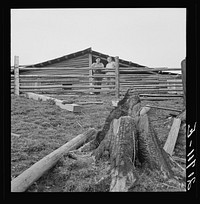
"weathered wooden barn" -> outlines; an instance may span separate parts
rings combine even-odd
[[[88,48],[88,49],[83,50],[73,53],[57,58],[46,61],[40,63],[24,66],[26,68],[40,68],[42,69],[40,70],[24,70],[20,71],[20,75],[44,75],[42,74],[51,75],[73,75],[71,74],[78,75],[91,75],[91,70],[82,69],[81,68],[90,67],[95,61],[97,57],[101,57],[101,61],[106,67],[107,61],[107,57],[111,55],[101,53],[96,51],[92,50],[92,48]],[[145,66],[130,61],[124,60],[119,58],[119,66],[122,67],[128,67],[145,68]],[[67,83],[63,83],[63,85],[67,85],[76,84],[79,82],[84,80],[85,79],[79,77],[77,78],[73,78],[73,80],[67,80]],[[41,83],[42,82],[30,83],[26,83],[26,85],[35,86],[37,86],[43,84],[49,84],[47,79],[45,82]],[[62,67],[66,67],[66,69],[64,70],[55,69],[53,70],[43,70],[42,68],[47,68],[50,67],[58,68]],[[130,73],[126,70],[125,74],[129,74]],[[76,68],[80,68],[80,69],[72,69],[73,67]],[[114,60],[115,56],[111,56]],[[120,73],[125,73],[122,71],[120,71]]]
[[[87,49],[83,50],[73,53],[57,58],[35,64],[29,65],[20,66],[20,78],[19,76],[20,90],[23,91],[33,91],[42,92],[42,89],[47,89],[51,90],[56,89],[56,91],[61,90],[73,90],[77,89],[86,93],[89,86],[91,91],[92,86],[96,89],[94,86],[94,76],[92,76],[92,71],[90,67],[95,61],[97,57],[101,57],[101,61],[106,67],[107,61],[107,57],[111,55],[102,53],[92,50],[92,47]],[[167,67],[163,73],[163,68],[154,69],[129,61],[119,58],[119,81],[121,89],[128,87],[134,87],[143,92],[149,93],[151,88],[152,92],[159,90],[160,93],[166,93],[166,91],[170,93],[176,93],[177,86],[180,86],[180,75],[173,73],[169,72]],[[106,77],[103,77],[102,85],[104,86],[102,90],[108,88],[106,84]],[[114,59],[115,56],[110,56]]]

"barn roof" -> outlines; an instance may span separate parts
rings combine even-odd
[[[63,56],[58,58],[53,59],[39,63],[31,65],[25,66],[28,67],[43,67],[48,65],[48,66],[52,64],[53,65],[55,63],[61,62],[65,60],[70,59],[84,55],[90,53],[94,56],[97,57],[106,58],[111,55],[101,53],[96,51],[92,50],[91,46],[90,48],[73,53],[66,55]],[[119,59],[119,63],[124,65],[127,66],[141,67],[145,67],[145,66],[137,64],[138,63],[133,63],[133,62],[121,59]],[[112,55],[111,57],[113,57]]]
[[[76,52],[66,55],[65,55],[61,57],[49,60],[39,63],[28,65],[20,65],[20,67],[28,68],[35,67],[41,67],[50,66],[56,63],[71,59],[82,56],[86,54],[87,54],[91,53],[93,57],[100,57],[105,60],[106,60],[108,56],[115,57],[110,55],[102,53],[92,50],[91,46],[90,48],[89,48]],[[121,59],[119,59],[119,62],[120,66],[131,67],[137,67],[146,68],[148,72],[154,72],[158,73],[163,74],[177,75],[177,73],[167,72],[161,72],[153,70],[151,69],[150,71],[149,68],[146,66],[142,65],[129,61]],[[14,66],[11,66],[11,74],[13,71]],[[25,73],[25,70],[24,71]]]

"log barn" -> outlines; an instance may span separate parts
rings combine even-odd
[[[21,66],[19,80],[21,89],[20,87],[21,92],[29,90],[30,91],[39,92],[44,92],[39,88],[49,89],[49,91],[51,87],[44,87],[47,86],[52,86],[51,92],[55,87],[55,91],[70,90],[74,90],[84,92],[88,92],[88,86],[90,89],[94,88],[92,72],[90,68],[95,61],[97,57],[101,57],[101,61],[106,67],[107,61],[107,57],[110,56],[114,59],[115,56],[110,55],[95,51],[91,47],[86,49],[76,52],[57,58],[35,64]],[[154,92],[155,89],[162,93],[176,93],[176,89],[178,88],[176,84],[181,82],[177,81],[177,77],[180,78],[179,74],[168,72],[168,69],[166,67],[164,73],[161,68],[155,69],[149,68],[149,67],[119,58],[120,90],[135,86],[138,90],[143,89],[141,93],[149,93],[149,91]],[[102,91],[110,88],[106,87],[106,77],[102,82]]]
[[[92,49],[91,47],[86,49],[57,58],[46,61],[40,63],[24,66],[24,68],[40,68],[42,69],[40,70],[22,70],[20,71],[20,75],[44,75],[42,74],[49,75],[91,75],[91,70],[81,69],[82,68],[90,67],[97,57],[101,57],[101,61],[106,67],[107,61],[107,57],[111,55],[101,53],[93,50]],[[62,80],[66,83],[63,83],[61,79],[60,81],[62,85],[68,85],[77,84],[85,80],[89,80],[84,78],[79,77],[75,78],[76,77],[72,78],[64,79]],[[145,66],[122,59],[119,59],[119,66],[122,67],[130,67],[145,68]],[[48,85],[52,85],[52,81],[51,79],[47,79],[42,82],[38,82],[41,80],[38,78],[37,82],[32,82],[29,80],[30,83],[26,82],[26,86],[28,85],[33,86]],[[52,68],[58,68],[59,69],[50,70],[43,70],[42,68],[49,68],[47,67]],[[62,67],[66,67],[66,69],[64,70],[58,70]],[[114,60],[115,56],[111,56]],[[73,68],[80,68],[78,69],[71,69]],[[123,71],[119,72],[123,74]],[[20,84],[23,86],[23,83]]]

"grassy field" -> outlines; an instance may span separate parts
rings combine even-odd
[[[16,177],[32,165],[79,134],[80,134],[92,127],[98,130],[102,128],[105,120],[109,113],[113,109],[111,101],[115,98],[109,95],[104,95],[55,96],[56,98],[77,103],[92,101],[100,101],[104,103],[100,104],[94,104],[82,105],[82,111],[79,113],[74,113],[61,109],[57,106],[49,102],[43,102],[12,95],[11,98],[11,132],[21,135],[19,137],[15,136],[11,136],[11,179]],[[109,173],[109,163],[103,160],[97,164],[76,161],[64,156],[50,171],[45,174],[26,191],[29,192],[78,192],[76,191],[90,192],[109,191],[110,177],[100,181],[102,177],[106,177]],[[137,185],[130,189],[130,191],[185,191],[185,184],[177,184],[173,181],[167,181],[170,183],[164,183],[155,172],[150,172],[147,168],[144,172],[138,171],[139,180]],[[169,113],[178,114],[175,112],[152,108],[149,113],[149,117],[158,135],[162,146],[164,145],[171,127],[172,121],[169,117]],[[175,108],[183,110],[183,100],[179,98],[175,100],[157,101],[142,101],[142,105],[149,104]],[[175,150],[175,155],[185,159],[185,128],[181,128]]]

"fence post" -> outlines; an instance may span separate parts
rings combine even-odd
[[[89,53],[89,68],[91,68],[92,62],[92,55],[93,54]],[[93,78],[89,78],[89,86],[92,86],[93,85],[92,80],[93,82]],[[93,70],[91,69],[89,69],[89,76],[93,76],[92,75]],[[93,92],[90,92],[90,94],[93,94]],[[88,88],[91,89],[93,88]]]
[[[19,56],[14,56],[14,93],[15,95],[19,95]]]
[[[185,108],[186,106],[186,57],[185,59],[181,61],[181,66],[182,80],[183,90],[184,102]]]
[[[117,55],[115,58],[116,69],[115,67],[115,86],[116,94],[116,98],[119,99],[120,84],[119,78],[120,80],[119,69],[119,58]]]

